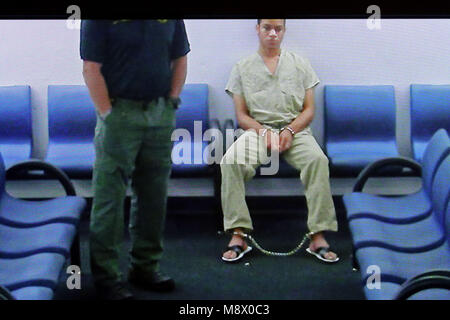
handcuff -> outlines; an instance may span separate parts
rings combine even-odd
[[[279,132],[280,133],[284,131],[285,130],[289,130],[293,137],[296,133],[290,126],[286,126],[286,127],[281,128]],[[261,137],[265,137],[266,134],[268,130],[266,127],[262,132]]]
[[[297,133],[289,126],[285,126],[287,127],[284,127],[280,129],[280,133],[287,129],[292,135],[293,136]]]
[[[265,137],[266,134],[268,130],[266,127],[265,129],[263,129],[261,136],[261,137]]]

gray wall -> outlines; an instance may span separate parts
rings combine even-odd
[[[323,145],[323,86],[327,84],[388,84],[395,85],[398,116],[397,121],[397,138],[400,154],[410,156],[409,123],[409,85],[413,83],[450,84],[450,19],[382,19],[380,30],[368,30],[365,19],[304,19],[306,20],[287,20],[287,33],[282,47],[306,55],[322,82],[316,89],[316,115],[312,128],[319,143]],[[43,157],[47,140],[47,85],[52,84],[84,84],[81,72],[82,63],[79,56],[79,30],[68,30],[65,20],[0,20],[0,85],[26,84],[31,85],[34,128],[34,157]],[[185,20],[192,51],[189,55],[187,83],[208,83],[210,90],[210,116],[222,120],[235,117],[231,99],[223,91],[233,64],[242,57],[254,52],[258,45],[255,29],[255,20]]]

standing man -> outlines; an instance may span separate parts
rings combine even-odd
[[[222,204],[224,215],[224,230],[230,232],[235,232],[223,254],[222,259],[227,262],[237,261],[252,249],[238,233],[251,232],[253,228],[248,208],[245,202],[245,188],[244,181],[252,178],[264,155],[268,149],[281,154],[289,164],[300,171],[300,178],[305,187],[305,193],[308,209],[308,229],[313,233],[307,252],[326,262],[337,262],[339,258],[331,250],[322,232],[327,231],[337,231],[336,214],[330,190],[328,160],[314,138],[309,126],[314,116],[314,87],[320,82],[307,59],[280,47],[286,28],[284,19],[259,19],[256,28],[259,39],[259,47],[258,52],[239,61],[233,68],[225,91],[232,96],[239,126],[246,131],[228,149],[221,162],[222,184]],[[238,162],[237,157],[246,160]]]
[[[159,262],[163,254],[162,237],[166,213],[167,185],[171,170],[171,134],[175,126],[175,111],[180,102],[179,97],[186,79],[187,65],[187,54],[190,48],[183,20],[165,20],[89,20],[83,21],[81,27],[80,50],[83,61],[83,75],[97,112],[97,123],[94,140],[96,155],[93,173],[94,196],[90,220],[90,251],[91,267],[97,291],[102,299],[132,299],[132,295],[121,280],[119,258],[123,241],[124,221],[124,201],[129,180],[131,177],[132,195],[129,230],[131,239],[129,281],[150,290],[169,291],[174,290],[174,281],[159,271]]]

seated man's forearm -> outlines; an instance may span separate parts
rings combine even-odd
[[[264,129],[264,127],[257,121],[253,118],[248,115],[241,115],[237,117],[237,118],[239,126],[240,127],[245,130],[254,130],[259,134],[260,131]]]
[[[312,121],[314,117],[314,111],[310,109],[305,109],[307,110],[302,111],[298,117],[289,125],[295,132],[299,132],[303,130],[309,126]]]
[[[103,76],[100,71],[101,65],[97,63],[88,61],[84,61],[83,68],[83,76],[87,87],[88,87],[90,95],[93,101],[96,108],[101,115],[107,112],[111,109],[111,103],[108,91],[105,80]]]
[[[289,126],[295,131],[293,132],[299,132],[303,130],[309,126],[312,121],[314,117],[315,112],[314,95],[314,89],[310,88],[310,89],[306,90],[304,100],[303,109],[299,115],[294,120]]]

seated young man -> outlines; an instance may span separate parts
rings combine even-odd
[[[307,252],[326,262],[337,262],[339,259],[336,253],[332,252],[324,236],[324,231],[337,231],[337,223],[335,209],[330,190],[328,160],[313,136],[309,126],[314,116],[314,87],[320,82],[307,59],[280,47],[286,28],[284,19],[259,19],[256,28],[259,39],[259,48],[257,52],[239,61],[233,68],[225,91],[232,96],[239,125],[245,131],[227,151],[221,162],[222,186],[222,204],[224,216],[224,230],[233,234],[227,248],[223,253],[222,259],[227,262],[237,261],[252,249],[238,232],[251,232],[253,228],[249,211],[245,201],[245,181],[251,179],[255,174],[255,170],[261,163],[261,154],[268,151],[279,152],[289,164],[300,171],[300,178],[304,186],[308,209],[308,229],[313,233]],[[239,158],[244,161],[235,161]]]

